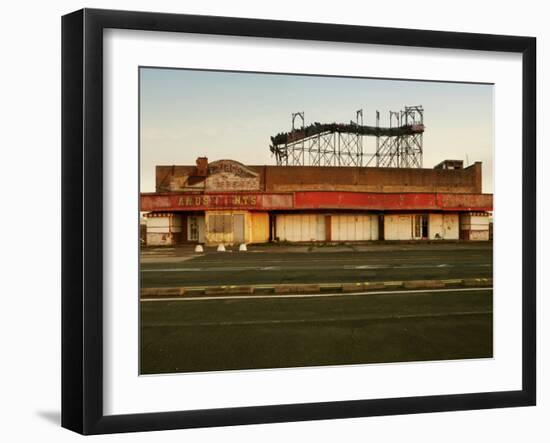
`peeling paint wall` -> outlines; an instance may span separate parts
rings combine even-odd
[[[460,216],[460,237],[465,240],[478,241],[489,241],[489,218],[488,214],[464,214]]]
[[[459,239],[459,214],[429,214],[428,231],[430,240],[435,240],[439,239],[446,240],[455,240]]]
[[[147,245],[150,246],[173,245],[179,242],[182,235],[182,218],[178,215],[166,215],[168,216],[154,217],[149,217],[146,222],[147,238]]]

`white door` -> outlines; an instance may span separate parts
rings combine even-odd
[[[187,237],[189,241],[195,241],[200,243],[204,243],[204,231],[205,221],[204,216],[188,216],[187,221],[188,219],[188,232],[187,230],[188,237]]]
[[[293,214],[276,215],[276,235],[280,241],[296,241],[300,242],[319,241],[325,241],[326,237],[325,228],[325,215]]]

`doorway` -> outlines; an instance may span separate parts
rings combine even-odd
[[[204,238],[204,232],[205,220],[204,216],[195,215],[191,215],[187,217],[188,222],[187,227],[187,237],[189,241],[193,242],[204,243],[205,239]]]
[[[413,227],[413,239],[428,239],[428,217],[425,215],[415,215],[413,219],[414,224]]]
[[[233,214],[233,242],[240,244],[245,242],[244,227],[245,227],[244,218],[244,214]]]

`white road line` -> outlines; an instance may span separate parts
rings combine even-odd
[[[211,296],[178,297],[154,298],[142,298],[140,302],[174,301],[186,301],[209,300],[242,299],[291,298],[311,298],[332,297],[360,295],[381,295],[398,294],[421,293],[463,292],[478,291],[492,291],[493,288],[483,287],[477,288],[461,288],[455,289],[451,288],[445,289],[413,290],[385,291],[368,291],[345,293],[329,293],[307,294],[299,294],[245,295]]]
[[[293,270],[335,270],[342,269],[346,270],[391,269],[419,269],[442,268],[447,268],[460,266],[467,267],[489,267],[493,264],[476,264],[466,263],[464,264],[431,264],[399,265],[395,266],[389,265],[346,265],[339,267],[307,266],[286,267],[276,266],[254,266],[246,267],[230,266],[199,268],[161,268],[141,269],[141,272],[155,272],[159,273],[166,272],[223,272],[246,271],[281,271],[286,269]]]
[[[405,258],[385,258],[386,261],[393,262],[422,261],[434,261],[442,259],[446,259],[441,257],[407,257]],[[290,259],[276,259],[268,258],[256,259],[255,257],[253,261],[252,259],[246,260],[241,260],[241,263],[259,263],[263,262],[268,263],[287,263]],[[307,257],[304,261],[311,262],[331,262],[336,260],[332,257],[330,257],[319,259]],[[218,264],[223,262],[223,260],[196,260],[200,265],[211,264]],[[359,261],[357,257],[351,258],[346,258],[342,257],[337,259],[338,262],[355,262]],[[363,261],[379,262],[379,259],[375,257],[365,257]],[[460,257],[467,262],[474,257]],[[190,257],[190,259],[196,259],[205,256],[203,255],[200,256]],[[476,257],[481,259],[486,258],[492,258],[490,257]],[[299,260],[304,259],[301,256]]]
[[[366,321],[389,320],[409,319],[420,318],[435,318],[476,315],[486,315],[494,313],[490,310],[476,311],[466,311],[430,313],[420,314],[402,314],[370,316],[362,316],[335,318],[314,318],[271,320],[249,320],[237,321],[197,322],[169,323],[157,324],[153,323],[147,326],[160,327],[200,327],[223,326],[258,325],[281,324],[294,324],[317,323],[326,323],[348,321]]]

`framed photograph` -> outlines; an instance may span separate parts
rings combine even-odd
[[[84,9],[62,17],[62,426],[83,434],[93,434],[523,406],[536,404],[536,276],[535,77],[536,42],[535,38],[236,18]]]

